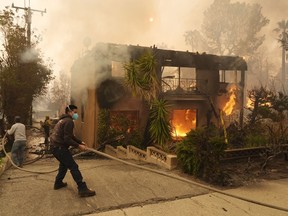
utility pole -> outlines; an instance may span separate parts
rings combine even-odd
[[[29,48],[31,45],[31,31],[32,15],[32,11],[35,12],[40,12],[42,16],[44,12],[45,13],[46,13],[46,9],[44,10],[31,9],[30,6],[30,0],[29,1],[29,5],[27,8],[26,6],[24,7],[15,6],[13,2],[12,4],[12,8],[15,8],[16,10],[20,9],[25,10],[26,14],[25,15],[25,19],[27,26],[27,36]]]
[[[282,78],[284,81],[284,90],[287,91],[286,86],[287,82],[286,77],[287,72],[286,69],[287,56],[285,55],[287,55],[288,47],[288,39],[287,32],[286,32],[283,43],[282,52],[282,73],[284,74]]]
[[[285,92],[286,88],[286,82],[287,84],[286,77],[286,53],[288,50],[288,33],[286,29],[284,29],[282,33],[282,37],[281,41],[282,45],[282,79],[284,90]],[[288,20],[287,23],[288,25]]]
[[[16,12],[19,8],[20,9],[25,11],[25,19],[27,26],[27,36],[28,48],[32,47],[31,46],[31,32],[32,16],[32,12],[40,12],[42,16],[45,12],[46,14],[46,9],[44,10],[31,9],[30,7],[30,0],[29,1],[29,5],[27,8],[24,0],[24,7],[15,6],[13,2],[11,7],[16,9]],[[32,126],[33,123],[32,120],[33,106],[32,105],[33,101],[33,97],[31,103],[30,107],[29,120],[28,124],[30,124]]]
[[[283,36],[282,49],[282,79],[284,91],[286,90],[286,73],[285,56],[286,58],[285,54],[286,52],[285,45],[286,45],[285,32],[283,32]]]

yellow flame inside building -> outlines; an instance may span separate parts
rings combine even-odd
[[[226,103],[223,109],[223,112],[227,115],[225,116],[231,115],[236,104],[236,93],[237,87],[238,86],[234,85],[228,90],[228,92],[230,95],[228,102]]]
[[[172,134],[173,137],[185,137],[188,132],[192,129],[195,129],[196,127],[196,119],[197,111],[192,109],[183,110],[185,109],[181,110],[175,110],[173,111],[172,124],[173,129]]]
[[[229,89],[228,92],[230,96],[229,95],[229,99],[225,105],[221,111],[220,109],[220,118],[222,126],[224,131],[225,143],[228,144],[228,138],[226,129],[225,124],[223,117],[223,112],[227,116],[231,115],[236,104],[236,95],[237,87],[236,85],[232,85]]]

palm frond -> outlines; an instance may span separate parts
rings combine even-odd
[[[169,105],[167,101],[162,99],[158,100],[154,100],[151,105],[150,115],[151,123],[149,131],[150,131],[152,139],[155,140],[153,141],[163,147],[166,142],[171,139],[171,128],[172,128],[169,120],[169,116],[170,114],[168,110]]]
[[[157,65],[155,56],[150,52],[146,52],[138,59],[134,61],[124,64],[124,68],[126,72],[126,79],[127,85],[135,94],[143,96],[144,100],[150,101],[156,98],[160,87],[156,71],[156,65]]]

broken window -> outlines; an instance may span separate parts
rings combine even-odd
[[[241,81],[241,71],[237,70],[220,70],[219,73],[219,82],[226,83],[240,83]]]
[[[195,89],[196,89],[196,70],[195,68],[181,67],[165,67],[167,66],[163,67],[162,76],[162,91],[165,92],[171,90],[180,90],[189,91]]]
[[[123,65],[123,63],[122,62],[112,61],[112,77],[124,77],[125,75],[125,71]]]

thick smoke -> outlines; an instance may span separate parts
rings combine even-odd
[[[84,56],[76,60],[73,65],[71,71],[73,79],[74,86],[72,86],[72,90],[76,92],[81,92],[87,88],[98,88],[102,82],[110,78],[111,78],[111,74],[112,70],[111,65],[111,59],[113,59],[113,56],[117,56],[119,58],[123,59],[124,62],[127,62],[129,58],[126,48],[122,49],[115,50],[113,53],[109,53],[109,47],[105,44],[99,43],[91,50],[86,52]]]
[[[103,1],[97,0],[88,0],[84,1],[78,0],[50,0],[49,5],[44,1],[31,1],[31,6],[40,9],[47,8],[47,13],[42,17],[36,13],[33,14],[32,25],[41,29],[46,29],[43,33],[43,47],[46,47],[45,53],[52,57],[56,63],[68,71],[74,60],[81,56],[88,46],[83,44],[83,40],[88,37],[91,39],[91,47],[98,42],[106,42],[146,46],[159,45],[170,49],[183,50],[187,50],[191,48],[186,45],[183,35],[186,31],[194,29],[200,29],[203,17],[203,11],[215,0],[199,0],[195,1],[183,0],[178,1],[166,0],[120,0],[122,1],[108,0]],[[273,30],[279,21],[285,18],[286,11],[285,10],[288,6],[288,0],[282,0],[273,1],[269,0],[239,0],[240,2],[255,3],[259,3],[263,8],[263,15],[270,19],[270,24],[264,30],[266,34],[267,46],[270,52],[270,57],[279,61],[278,54],[279,45]],[[236,0],[231,0],[231,2],[236,2]]]
[[[43,38],[41,48],[45,56],[52,58],[60,70],[64,70],[68,72],[76,59],[81,58],[85,53],[87,49],[91,49],[97,42],[106,42],[147,46],[156,45],[170,49],[181,50],[188,50],[191,48],[185,44],[184,33],[190,30],[196,29],[200,30],[203,18],[203,13],[215,0],[182,0],[178,1],[170,0],[78,0],[50,0],[49,2],[42,0],[30,0],[31,8],[42,10],[47,9],[47,13],[42,16],[38,12],[34,12],[32,16],[32,30],[38,29]],[[277,35],[272,30],[277,27],[277,22],[287,18],[286,13],[288,6],[288,0],[231,0],[231,2],[245,2],[251,4],[258,3],[263,7],[262,11],[263,15],[270,19],[270,23],[263,30],[266,35],[266,40],[264,45],[268,53],[268,58],[274,61],[276,65],[281,65],[281,50],[277,41]],[[3,6],[9,5],[13,2],[19,6],[24,6],[23,2],[19,2],[8,0],[1,0],[0,5]],[[91,44],[87,42],[86,38],[90,38]]]

